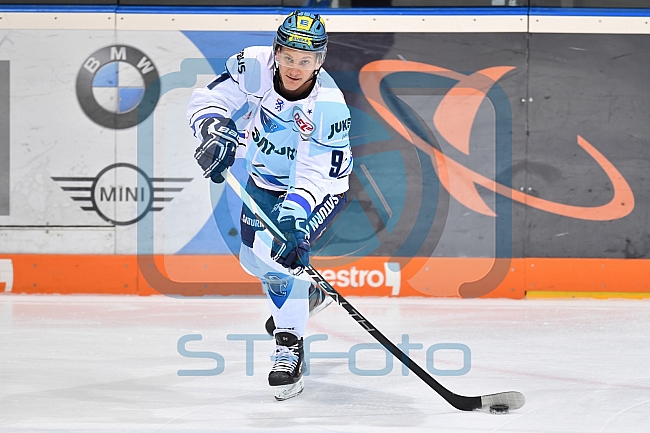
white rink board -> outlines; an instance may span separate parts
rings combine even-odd
[[[119,60],[133,61],[136,69],[151,61],[160,77],[168,77],[180,71],[183,60],[205,58],[204,54],[190,38],[187,33],[203,31],[226,36],[223,51],[229,55],[237,51],[229,37],[242,45],[251,45],[251,39],[270,42],[273,32],[285,14],[277,13],[127,13],[128,9],[109,10],[100,7],[94,13],[45,9],[36,13],[6,9],[0,12],[0,59],[10,65],[10,209],[0,216],[0,252],[11,254],[33,253],[52,254],[135,254],[139,252],[135,225],[119,212],[140,216],[128,193],[136,193],[135,172],[127,168],[107,170],[115,164],[143,165],[138,155],[138,126],[115,130],[102,126],[90,119],[81,107],[76,85],[83,68],[93,64],[93,55],[102,49],[115,48]],[[195,142],[186,125],[185,110],[191,91],[191,86],[164,91],[152,116],[153,154],[139,155],[151,161],[151,178],[163,180],[150,184],[156,191],[151,232],[142,236],[152,253],[177,254],[196,237],[209,220],[223,188],[204,181],[192,157]],[[650,27],[644,17],[598,17],[497,14],[476,15],[432,13],[428,14],[368,15],[337,13],[324,16],[330,32],[477,32],[647,33]],[[90,191],[100,198],[117,202],[102,210],[104,217],[90,208]],[[143,58],[126,59],[120,50],[127,46],[137,49]],[[230,253],[221,233],[214,240],[218,254]],[[118,104],[104,89],[93,88],[97,98],[109,98],[107,104]],[[214,74],[210,72],[197,76],[196,87],[207,84]],[[99,181],[102,172],[114,177],[112,187],[106,176]],[[85,239],[81,249],[78,242],[60,239]],[[52,229],[61,230],[62,236],[51,236]],[[178,183],[163,179],[184,179]]]
[[[178,71],[183,59],[204,57],[181,32],[154,32],[95,30],[26,30],[8,32],[0,49],[1,57],[10,62],[11,78],[11,198],[9,215],[0,216],[0,226],[8,227],[0,237],[0,251],[15,253],[71,253],[136,254],[136,224],[121,225],[104,219],[97,212],[84,210],[82,206],[90,206],[90,189],[94,189],[96,199],[132,200],[126,216],[120,216],[119,206],[104,208],[103,215],[119,222],[127,221],[136,214],[135,204],[142,196],[135,197],[137,175],[129,168],[116,168],[105,172],[114,164],[138,165],[138,126],[115,130],[93,122],[82,110],[75,87],[78,74],[96,51],[108,47],[135,47],[152,62],[161,78]],[[173,253],[183,246],[204,224],[211,212],[209,182],[203,182],[193,157],[195,142],[186,124],[185,111],[192,88],[181,88],[165,93],[157,103],[153,116],[154,154],[139,157],[148,158],[153,162],[153,186],[155,190],[153,206],[163,208],[154,214],[155,231],[160,238],[155,251],[163,252],[163,237],[169,243],[165,251]],[[53,228],[67,233],[78,229],[80,236],[94,229],[112,232],[113,241],[109,250],[94,235],[87,238],[82,250],[77,242],[58,242],[49,232]],[[198,78],[197,86],[208,84],[211,74]],[[164,225],[175,228],[173,236],[164,236]],[[100,193],[100,189],[111,177],[115,180]],[[105,171],[96,188],[91,186]],[[155,179],[184,179],[180,182]],[[162,192],[166,188],[172,188],[171,192]],[[64,190],[78,188],[87,190]]]

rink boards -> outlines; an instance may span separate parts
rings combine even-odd
[[[330,41],[326,69],[335,78],[351,108],[350,136],[355,160],[347,209],[314,247],[314,265],[345,295],[499,297],[572,295],[641,297],[650,292],[650,236],[647,231],[650,202],[647,174],[650,97],[645,66],[650,62],[649,17],[642,11],[588,11],[579,15],[548,9],[497,9],[397,10],[366,15],[325,9]],[[0,245],[0,290],[15,293],[99,293],[215,295],[261,295],[260,285],[238,267],[240,203],[232,193],[203,179],[192,156],[196,143],[186,124],[185,110],[192,88],[208,84],[229,56],[250,45],[267,45],[287,11],[274,9],[54,8],[6,8],[0,11]],[[321,125],[324,134],[341,128],[346,119],[336,125]]]
[[[405,260],[381,257],[364,257],[346,265],[334,266],[325,259],[314,259],[315,268],[344,296],[372,296],[395,297],[413,296],[509,298],[519,299],[524,298],[571,297],[649,299],[650,288],[647,277],[647,263],[643,260],[599,259],[518,258],[498,261],[488,258],[412,258]],[[239,296],[262,295],[260,283],[241,269],[236,257],[224,255],[214,256],[184,256],[64,255],[20,254],[0,257],[0,293],[45,294],[69,294],[73,293],[102,294],[210,296]]]

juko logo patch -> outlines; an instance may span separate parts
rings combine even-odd
[[[331,139],[335,134],[343,132],[344,134],[342,135],[346,136],[347,131],[350,129],[351,119],[352,118],[348,118],[337,122],[330,125],[330,130],[329,134],[327,138]]]

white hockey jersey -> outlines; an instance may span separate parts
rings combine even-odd
[[[273,85],[274,68],[272,47],[249,47],[226,61],[226,71],[205,88],[194,89],[188,109],[187,117],[196,137],[200,140],[199,126],[204,118],[221,116],[235,120],[243,146],[238,147],[237,157],[245,157],[247,169],[255,183],[261,188],[278,191],[289,191],[282,207],[295,217],[307,218],[314,207],[321,203],[326,195],[344,193],[348,188],[348,177],[352,170],[352,158],[349,141],[350,113],[343,96],[331,76],[321,69],[317,77],[314,88],[306,98],[291,102],[276,92]]]

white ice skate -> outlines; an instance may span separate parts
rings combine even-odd
[[[304,388],[302,373],[302,368],[304,355],[303,346],[303,339],[289,332],[279,332],[275,334],[276,344],[276,349],[274,355],[274,364],[269,375],[269,385],[274,388],[274,393],[276,400],[282,401],[300,394]]]

